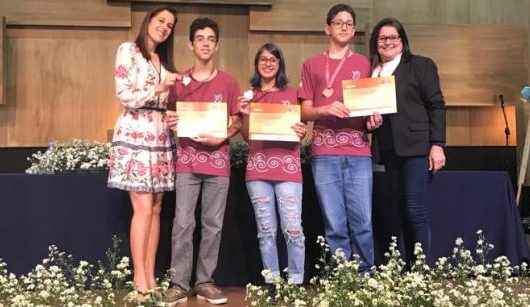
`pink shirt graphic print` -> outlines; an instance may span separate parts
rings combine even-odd
[[[176,171],[182,173],[193,173],[218,176],[230,176],[230,163],[229,146],[228,141],[217,147],[206,146],[194,141],[189,138],[180,138],[177,145]],[[222,71],[218,71],[216,76],[210,81],[202,82],[192,79],[190,83],[186,85],[182,82],[177,82],[170,92],[169,101],[205,102],[227,102],[227,114],[232,115],[236,115],[239,111],[237,97],[240,96],[240,89],[236,80],[230,75]]]
[[[301,100],[312,100],[314,108],[331,104],[335,101],[343,101],[342,90],[342,80],[352,80],[369,77],[370,73],[370,67],[368,59],[361,55],[352,52],[345,60],[334,81],[331,86],[332,90],[331,96],[327,97],[323,94],[327,86],[325,73],[326,69],[326,63],[329,63],[329,70],[333,73],[342,60],[338,59],[329,59],[324,52],[305,61],[302,68],[301,81],[298,96]],[[313,138],[311,146],[311,153],[316,156],[321,155],[339,155],[362,156],[370,156],[371,153],[366,131],[366,119],[363,117],[341,119],[334,117],[327,117],[316,120],[313,131]]]
[[[279,181],[302,182],[300,155],[300,143],[296,142],[268,141],[249,141],[249,149],[246,173],[246,181],[260,180],[269,181]],[[253,101],[263,103],[282,103],[297,104],[297,92],[294,88],[289,87],[278,91],[264,92],[260,90],[255,90]]]

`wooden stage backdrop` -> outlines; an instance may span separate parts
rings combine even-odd
[[[0,0],[0,147],[43,146],[51,140],[65,140],[77,138],[105,141],[121,108],[115,99],[112,72],[116,48],[121,42],[133,39],[147,10],[161,3],[174,5],[179,12],[175,40],[175,58],[178,69],[188,68],[192,57],[186,46],[190,21],[199,16],[208,16],[218,21],[221,28],[221,46],[218,58],[221,67],[237,77],[244,89],[247,85],[256,49],[265,42],[276,42],[283,48],[287,59],[288,73],[293,85],[298,85],[301,65],[304,59],[325,49],[327,40],[322,30],[328,8],[338,1],[326,0],[149,0]],[[355,7],[358,17],[358,35],[354,45],[357,51],[366,54],[371,27],[382,17],[395,16],[405,24],[414,52],[431,57],[437,62],[448,107],[448,145],[504,145],[504,125],[497,95],[503,94],[508,105],[508,118],[511,130],[510,145],[522,144],[530,107],[519,102],[518,92],[528,79],[528,55],[530,3],[524,0],[343,0]]]

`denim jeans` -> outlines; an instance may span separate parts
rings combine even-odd
[[[370,157],[344,156],[315,156],[311,161],[317,196],[324,220],[326,239],[333,253],[339,248],[344,251],[347,258],[351,260],[352,254],[357,254],[361,262],[359,268],[361,272],[369,270],[374,264],[374,248],[372,224],[372,187],[373,183],[372,162]]]
[[[403,237],[405,245],[405,259],[409,267],[415,261],[413,252],[415,243],[418,242],[422,244],[422,248],[427,258],[427,262],[431,261],[430,257],[431,241],[431,231],[429,211],[428,207],[424,200],[427,182],[429,177],[428,166],[428,161],[426,156],[409,157],[399,157],[392,154],[385,154],[385,170],[390,179],[392,196],[392,205],[399,210],[401,221]],[[399,237],[400,233],[395,233],[391,235]]]
[[[295,284],[302,284],[304,277],[305,253],[305,239],[301,223],[302,203],[302,183],[294,182],[248,181],[246,185],[253,206],[257,224],[258,236],[262,260],[264,268],[272,272],[271,277],[265,277],[265,283],[271,283],[275,277],[280,276],[276,239],[277,233],[277,208],[280,217],[281,227],[287,245],[288,259],[288,279]]]

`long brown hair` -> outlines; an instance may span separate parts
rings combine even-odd
[[[147,46],[148,26],[150,21],[158,14],[163,11],[167,11],[171,13],[174,17],[176,25],[177,19],[177,13],[175,9],[166,5],[161,7],[157,7],[148,12],[145,17],[141,25],[140,30],[135,40],[135,43],[139,49],[141,53],[145,59],[150,60],[150,56],[147,50]],[[156,47],[155,53],[157,53],[163,66],[168,70],[172,72],[177,72],[173,60],[173,47],[174,25],[170,34],[167,39]]]
[[[378,48],[377,41],[381,28],[388,26],[395,28],[399,36],[403,46],[402,56],[403,60],[407,61],[412,54],[407,35],[405,30],[402,24],[395,18],[388,17],[381,20],[374,26],[369,43],[369,53],[372,70],[382,62],[380,56],[378,52]]]

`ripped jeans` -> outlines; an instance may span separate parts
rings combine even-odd
[[[305,253],[305,239],[301,223],[302,203],[302,183],[294,182],[252,181],[248,181],[246,185],[253,206],[257,224],[258,236],[262,260],[264,269],[272,271],[272,277],[265,277],[265,283],[272,283],[273,279],[280,275],[277,246],[276,242],[277,230],[277,219],[276,208],[278,208],[282,231],[284,235],[287,246],[288,258],[288,280],[295,284],[302,284],[304,277]]]

